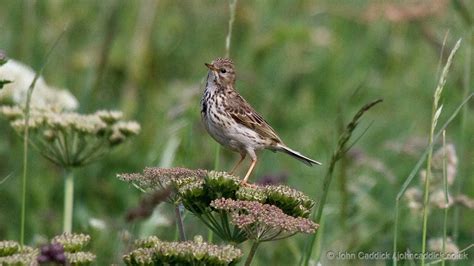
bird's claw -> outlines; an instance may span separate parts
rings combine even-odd
[[[257,185],[249,183],[242,181],[241,180],[240,185],[247,187],[254,188],[258,187],[257,186]]]

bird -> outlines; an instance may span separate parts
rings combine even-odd
[[[208,70],[207,78],[204,92],[201,99],[201,120],[208,134],[220,144],[225,147],[240,154],[240,158],[229,173],[233,174],[245,159],[247,155],[251,158],[251,163],[241,183],[246,186],[248,179],[255,167],[257,162],[257,152],[261,150],[266,149],[276,152],[283,152],[299,160],[309,166],[317,165],[321,165],[321,163],[305,156],[298,152],[288,147],[281,139],[265,119],[258,113],[254,109],[237,91],[235,87],[236,75],[233,61],[229,58],[218,58],[209,63],[204,63]]]

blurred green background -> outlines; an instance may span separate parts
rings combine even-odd
[[[328,250],[355,251],[392,251],[395,196],[421,154],[428,137],[433,93],[437,83],[441,50],[444,36],[448,32],[444,60],[458,38],[464,39],[456,56],[443,94],[441,124],[462,100],[466,91],[472,91],[472,62],[474,2],[465,0],[387,1],[288,1],[238,1],[230,54],[237,66],[237,89],[266,119],[289,146],[323,163],[323,167],[310,168],[285,155],[263,151],[251,181],[256,181],[265,176],[287,176],[286,183],[318,200],[326,167],[342,127],[364,103],[383,97],[384,102],[367,113],[355,135],[360,135],[370,125],[369,129],[344,160],[332,185],[325,211],[321,245],[323,254]],[[154,234],[165,240],[174,240],[176,236],[171,205],[160,206],[151,221],[126,223],[124,217],[127,210],[137,205],[143,193],[114,177],[119,172],[140,172],[145,166],[177,166],[214,169],[216,145],[200,124],[199,103],[206,71],[204,63],[224,55],[229,16],[228,1],[184,1],[162,0],[122,1],[0,0],[0,48],[10,57],[38,69],[44,62],[46,52],[65,27],[66,33],[51,56],[43,74],[48,84],[69,89],[80,100],[80,112],[89,113],[101,109],[116,109],[124,111],[127,118],[139,121],[142,126],[140,135],[99,162],[76,171],[74,231],[92,234],[92,249],[98,256],[98,264],[120,263],[131,239]],[[29,155],[26,243],[34,245],[61,232],[63,183],[61,171],[33,150]],[[0,204],[0,239],[17,240],[19,236],[22,142],[3,118],[0,127]],[[473,163],[474,127],[472,100],[463,116],[457,118],[447,130],[447,140],[455,145],[459,162],[455,185],[450,189],[454,196],[459,185],[462,194],[474,195]],[[300,258],[307,235],[301,235],[283,241],[262,244],[254,265],[291,265]],[[398,250],[421,251],[421,213],[411,213],[403,200]],[[474,237],[473,210],[461,206],[459,223],[454,223],[454,209],[449,210],[448,234],[460,249],[472,244]],[[428,230],[428,239],[442,236],[442,210],[432,209]],[[222,149],[218,170],[229,170],[240,156]],[[185,221],[188,235],[200,234],[207,236],[205,227],[188,214]],[[412,186],[419,187],[421,182],[417,177]],[[412,154],[404,151],[413,148]]]

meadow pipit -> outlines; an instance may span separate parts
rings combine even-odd
[[[209,69],[204,93],[201,102],[201,115],[204,126],[210,135],[220,144],[232,150],[240,153],[241,157],[230,173],[234,172],[248,154],[251,158],[252,162],[242,182],[245,185],[257,162],[257,158],[256,151],[266,149],[284,152],[310,166],[321,163],[304,156],[298,152],[293,150],[286,146],[272,128],[247,102],[235,89],[235,81],[236,77],[233,62],[227,58],[218,58],[211,63],[205,64]]]

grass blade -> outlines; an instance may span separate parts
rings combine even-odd
[[[432,148],[442,133],[443,129],[444,131],[456,117],[466,104],[474,97],[474,93],[471,93],[468,97],[461,102],[461,103],[451,115],[438,132],[433,139],[433,143],[427,146],[425,150],[406,179],[397,195],[395,203],[395,218],[394,233],[393,250],[393,254],[395,254],[397,250],[398,231],[399,211],[399,201],[406,191],[408,187],[421,167],[428,153],[429,149],[433,149]],[[393,259],[393,265],[397,265],[395,256]]]
[[[23,167],[22,182],[21,210],[20,233],[20,244],[23,248],[24,242],[25,231],[26,207],[26,192],[27,186],[26,182],[28,162],[27,158],[28,156],[29,125],[31,97],[37,81],[41,75],[52,53],[62,37],[66,31],[66,28],[64,28],[47,53],[45,57],[44,62],[41,67],[39,71],[37,71],[27,91],[27,96],[25,106],[25,125],[23,143]]]

